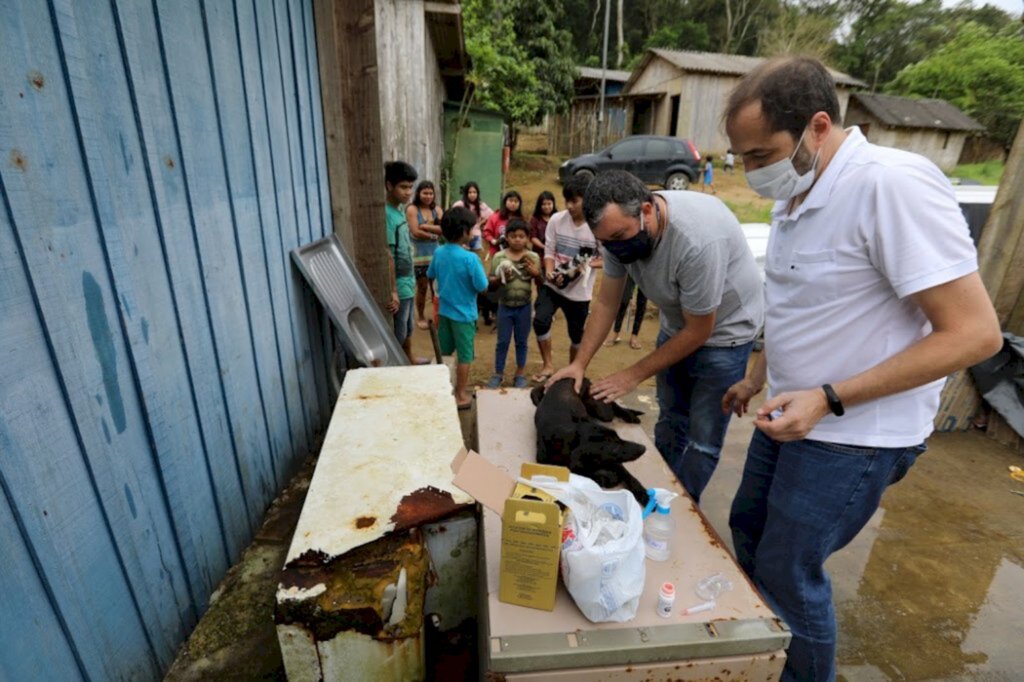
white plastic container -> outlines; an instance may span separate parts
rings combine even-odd
[[[653,513],[648,512],[644,524],[644,531],[643,535],[646,557],[653,561],[666,561],[671,553],[670,542],[676,527],[676,522],[670,515],[670,501],[678,495],[670,491],[659,489],[653,489],[648,491],[651,499],[647,507],[656,506]]]
[[[671,617],[675,599],[675,589],[673,583],[666,582],[661,585],[657,607],[657,614],[665,619]]]

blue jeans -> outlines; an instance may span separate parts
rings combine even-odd
[[[721,410],[721,401],[728,388],[744,377],[753,342],[732,347],[717,347],[703,346],[681,361],[658,373],[656,381],[659,417],[655,427],[655,445],[687,492],[698,502],[716,467],[730,416]],[[662,346],[671,336],[661,329],[656,346]]]
[[[495,361],[495,374],[500,375],[504,372],[509,345],[514,333],[517,369],[525,367],[527,361],[528,341],[531,325],[532,307],[529,303],[519,307],[509,307],[499,304],[497,316],[497,343]]]
[[[413,322],[414,298],[411,297],[407,299],[400,299],[399,305],[399,309],[394,316],[394,330],[396,338],[400,345],[405,343],[406,339],[412,335],[413,327]]]
[[[850,542],[873,515],[887,486],[899,481],[925,449],[924,445],[902,448],[866,448],[809,440],[779,443],[759,431],[755,431],[748,450],[742,479],[731,509],[730,522],[737,560],[793,634],[782,679],[828,681],[835,679],[836,627],[830,580],[822,565],[830,555]]]

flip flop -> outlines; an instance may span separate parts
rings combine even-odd
[[[534,382],[543,384],[547,382],[551,378],[552,374],[550,373],[540,373],[533,376],[532,379]]]
[[[463,411],[471,409],[473,405],[473,401],[471,399],[468,403],[464,404],[457,404],[457,410],[459,411]]]
[[[603,345],[608,347],[613,346],[618,344],[623,340],[620,338],[616,338],[612,340],[605,341]]]
[[[638,341],[630,340],[629,345],[631,349],[636,350],[641,350],[642,348],[642,344]]]
[[[429,326],[426,320],[420,320],[416,322],[417,329],[418,328],[422,330],[427,330]]]

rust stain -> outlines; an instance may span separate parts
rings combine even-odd
[[[166,156],[164,160],[165,165],[169,168],[171,169],[175,168],[175,164],[174,159],[170,156]]]
[[[355,521],[355,527],[358,529],[362,529],[373,526],[377,522],[375,517],[360,516]]]
[[[45,83],[44,77],[40,72],[36,71],[29,72],[29,79],[33,86],[37,90],[41,90]]]
[[[414,527],[426,522],[442,518],[465,506],[456,504],[449,492],[440,490],[431,486],[427,486],[410,493],[402,498],[395,513],[389,520],[395,524],[395,532]]]
[[[710,545],[715,548],[725,550],[725,547],[716,530],[711,525],[705,516],[694,507],[691,507],[690,512],[696,516],[702,525],[708,537]]]
[[[27,170],[27,161],[21,151],[13,148],[10,153],[10,160],[11,164],[20,170],[23,171]]]

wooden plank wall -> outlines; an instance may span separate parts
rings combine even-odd
[[[416,167],[420,179],[429,179],[439,184],[443,153],[443,106],[445,91],[435,50],[426,25],[423,0],[376,0],[377,54],[379,77],[382,143],[385,161],[403,160]]]
[[[327,234],[331,230],[312,5],[306,0],[121,0],[85,4],[64,0],[17,0],[0,4],[0,252],[0,593],[0,679],[158,679],[207,605],[212,590],[249,541],[269,503],[325,426],[335,397],[326,377],[334,341],[325,317],[290,261],[289,250]]]

